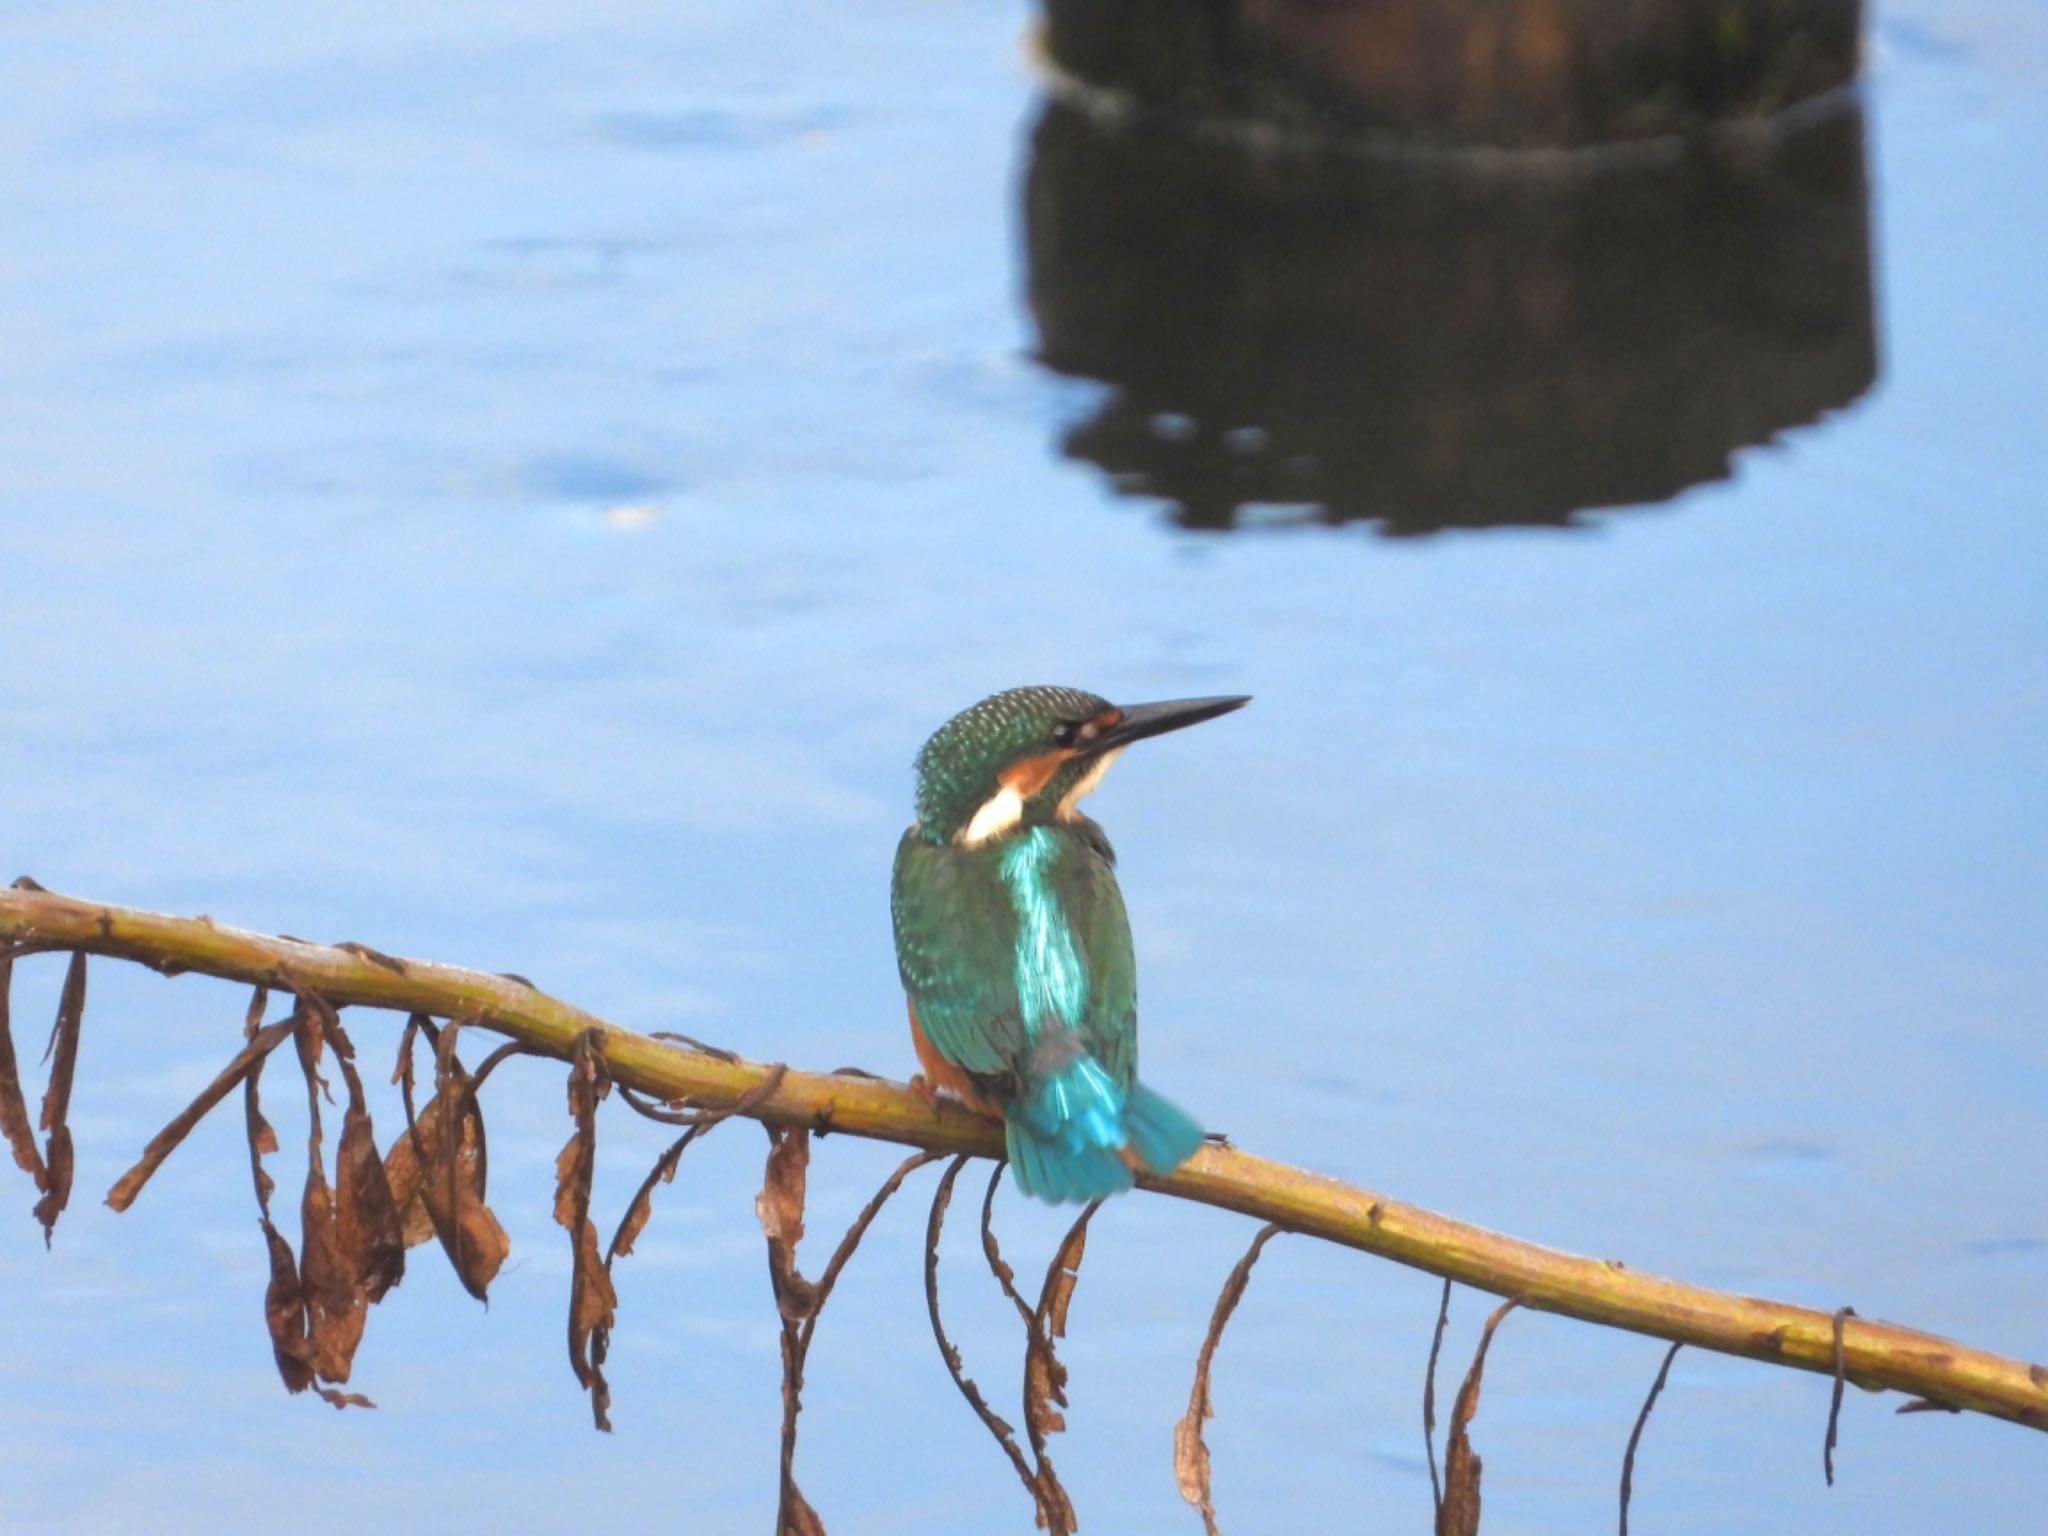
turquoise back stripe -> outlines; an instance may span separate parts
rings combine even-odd
[[[1073,941],[1069,923],[1048,879],[1049,867],[1059,851],[1059,838],[1052,830],[1038,826],[1024,833],[1003,854],[999,869],[1019,920],[1015,960],[1015,982],[1023,1027],[1028,1040],[1038,1039],[1043,1021],[1050,1017],[1072,1028],[1083,1019],[1088,999],[1088,978]]]

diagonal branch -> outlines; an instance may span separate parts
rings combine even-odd
[[[1226,1146],[1207,1145],[1172,1176],[1139,1178],[1144,1189],[1237,1212],[1402,1263],[1546,1311],[1726,1353],[1844,1378],[1868,1389],[1901,1389],[1940,1407],[1965,1409],[2048,1431],[2048,1370],[1901,1326],[1704,1288],[1529,1243]],[[734,1108],[772,1125],[829,1130],[947,1153],[1002,1157],[1001,1128],[947,1101],[932,1105],[903,1085],[872,1078],[795,1071],[675,1046],[623,1030],[511,977],[235,930],[204,917],[180,918],[15,887],[0,891],[0,943],[20,952],[58,949],[129,959],[166,972],[192,971],[258,985],[284,985],[287,977],[337,1004],[458,1018],[508,1036],[535,1051],[568,1060],[585,1030],[602,1029],[601,1059],[613,1078],[640,1093],[709,1109]]]

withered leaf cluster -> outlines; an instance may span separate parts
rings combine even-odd
[[[335,1406],[374,1406],[347,1387],[369,1310],[404,1278],[406,1250],[436,1238],[462,1285],[480,1301],[507,1257],[510,1241],[487,1202],[488,1149],[478,1090],[498,1064],[528,1047],[502,1044],[470,1074],[455,1052],[462,1022],[409,1016],[392,1079],[401,1086],[407,1128],[380,1156],[354,1050],[335,1007],[280,964],[271,980],[295,999],[286,1018],[264,1023],[269,989],[256,987],[243,1022],[243,1046],[110,1188],[107,1204],[124,1211],[189,1132],[238,1086],[268,1267],[263,1312],[278,1371],[291,1392],[313,1391]],[[613,1089],[600,1030],[576,1040],[566,1088],[572,1131],[557,1160],[554,1218],[570,1234],[572,1262],[567,1333],[570,1362],[600,1429],[610,1429],[605,1362],[618,1303],[611,1269],[646,1229],[656,1185],[672,1181],[688,1144],[729,1117],[760,1112],[787,1074],[780,1064],[727,1108],[649,1101],[622,1083],[619,1093],[637,1113],[683,1130],[649,1170],[602,1253],[592,1210],[598,1107]],[[926,1222],[925,1287],[933,1335],[956,1386],[1005,1455],[1032,1501],[1037,1525],[1057,1536],[1073,1536],[1076,1514],[1048,1453],[1049,1437],[1065,1429],[1068,1374],[1058,1355],[1097,1203],[1087,1206],[1056,1247],[1034,1302],[1025,1297],[993,1234],[993,1199],[1006,1167],[996,1163],[981,1204],[980,1239],[989,1271],[1023,1323],[1023,1439],[989,1407],[942,1327],[937,1282],[940,1237],[955,1185],[970,1156],[960,1154],[941,1175]],[[756,1204],[781,1336],[783,1400],[778,1536],[824,1536],[823,1522],[797,1486],[793,1469],[805,1367],[820,1315],[841,1273],[880,1211],[912,1172],[944,1154],[922,1151],[904,1159],[856,1216],[814,1280],[797,1263],[805,1233],[810,1132],[801,1126],[767,1124],[770,1147]],[[0,1134],[39,1194],[34,1210],[48,1241],[72,1187],[74,1155],[68,1116],[86,994],[86,956],[72,952],[45,1058],[50,1070],[38,1120],[30,1120],[8,1013],[13,961],[38,945],[0,946]],[[1446,1279],[1424,1381],[1423,1413],[1438,1536],[1478,1536],[1482,1463],[1471,1441],[1488,1351],[1499,1323],[1527,1297],[1507,1300],[1488,1316],[1450,1417],[1440,1480],[1435,1447],[1435,1376],[1452,1286]],[[1212,1416],[1211,1373],[1215,1352],[1266,1243],[1284,1228],[1270,1223],[1256,1235],[1223,1284],[1199,1354],[1187,1411],[1175,1426],[1174,1471],[1182,1494],[1218,1536],[1204,1423]],[[290,1039],[306,1086],[308,1139],[296,1250],[271,1217],[274,1182],[264,1163],[280,1146],[259,1099],[260,1080],[271,1055]],[[1621,1531],[1626,1536],[1636,1451],[1680,1345],[1669,1346],[1628,1441],[1620,1478]],[[1848,1367],[1844,1307],[1834,1315],[1834,1387],[1822,1457],[1829,1482]],[[324,1069],[338,1071],[347,1097],[329,1179],[322,1108],[335,1103]],[[414,1048],[424,1040],[433,1052],[434,1094],[415,1105]],[[402,975],[405,964],[359,946],[343,947]],[[1921,1398],[1899,1411],[1956,1410],[1952,1404]]]
[[[74,1173],[74,1149],[67,1118],[86,992],[86,956],[74,951],[68,967],[53,1028],[44,1056],[50,1068],[38,1124],[46,1139],[39,1150],[29,1120],[11,1033],[8,999],[11,990],[12,954],[0,955],[0,1133],[5,1135],[17,1165],[29,1175],[39,1194],[33,1213],[43,1227],[47,1247],[57,1219],[68,1203]]]
[[[293,1393],[310,1389],[337,1406],[373,1406],[359,1393],[345,1391],[371,1307],[402,1280],[407,1249],[437,1239],[461,1285],[481,1301],[509,1253],[509,1238],[488,1203],[488,1144],[478,1091],[498,1064],[528,1047],[501,1044],[471,1074],[456,1051],[462,1024],[412,1013],[402,1033],[392,1080],[400,1086],[406,1127],[381,1156],[353,1048],[334,1006],[281,963],[271,979],[295,1000],[287,1017],[264,1023],[271,988],[256,986],[243,1022],[243,1045],[195,1098],[157,1133],[106,1196],[112,1209],[125,1211],[191,1131],[236,1088],[242,1089],[249,1164],[266,1251],[265,1322],[280,1378]],[[636,1112],[686,1128],[644,1179],[606,1250],[600,1251],[591,1205],[598,1105],[612,1087],[595,1030],[578,1041],[570,1066],[569,1103],[574,1129],[557,1162],[556,1218],[571,1234],[573,1260],[568,1329],[570,1361],[600,1428],[610,1428],[603,1366],[617,1307],[610,1266],[631,1248],[650,1218],[654,1185],[671,1180],[689,1142],[733,1114],[745,1114],[778,1089],[786,1069],[779,1066],[736,1104],[721,1109],[663,1106],[626,1094]],[[72,954],[48,1054],[52,1067],[40,1123],[48,1139],[39,1147],[26,1107],[8,1014],[13,962],[29,946],[0,947],[0,1135],[41,1196],[34,1212],[48,1233],[68,1198],[74,1162],[67,1115],[85,996],[85,956]],[[261,1105],[260,1084],[268,1058],[288,1040],[294,1045],[307,1093],[308,1143],[296,1248],[272,1217],[273,1179],[265,1164],[280,1142]],[[338,1070],[347,1095],[329,1179],[323,1107],[334,1103],[326,1070]],[[820,1304],[856,1232],[817,1291],[802,1289],[791,1258],[793,1311]],[[415,1048],[424,1041],[433,1054],[433,1094],[416,1103]],[[359,946],[341,947],[403,975],[404,963]],[[801,1235],[801,1171],[793,1195]]]
[[[106,1202],[117,1211],[128,1208],[163,1162],[201,1120],[237,1087],[241,1087],[250,1170],[266,1252],[265,1322],[280,1378],[293,1393],[310,1389],[335,1406],[373,1406],[362,1394],[345,1391],[370,1308],[404,1278],[406,1249],[437,1235],[465,1288],[481,1299],[509,1249],[505,1233],[485,1202],[487,1154],[476,1084],[454,1053],[457,1030],[416,1015],[408,1022],[394,1078],[403,1083],[408,1130],[381,1156],[354,1052],[335,1007],[280,966],[275,981],[293,994],[294,1008],[283,1020],[263,1023],[270,990],[256,987],[244,1019],[242,1047],[203,1090],[148,1143],[138,1160],[110,1189]],[[262,1108],[259,1085],[268,1059],[291,1040],[306,1088],[308,1138],[296,1250],[272,1217],[274,1182],[264,1160],[279,1151],[278,1137]],[[46,1123],[61,1129],[84,992],[82,960],[75,960],[60,1013]],[[28,1147],[11,1047],[0,1028],[0,1118],[19,1162]],[[411,1047],[422,1036],[434,1046],[436,1093],[421,1110],[413,1104]],[[331,1061],[347,1093],[329,1181],[323,1108],[334,1101],[324,1070]],[[70,1165],[68,1132],[37,1182],[57,1190],[49,1170]],[[5,962],[0,962],[0,1026],[5,1024]]]
[[[245,1027],[248,1044],[236,1062],[247,1062],[242,1081],[251,1171],[270,1268],[264,1313],[280,1378],[294,1393],[310,1387],[335,1406],[372,1406],[362,1394],[342,1392],[363,1334],[368,1306],[380,1300],[404,1275],[404,1243],[394,1200],[375,1143],[353,1050],[333,1008],[311,991],[299,987],[295,1011],[277,1026],[259,1027],[266,1000],[260,988],[252,999]],[[262,1159],[278,1150],[277,1136],[261,1109],[259,1085],[270,1052],[287,1036],[293,1040],[306,1088],[308,1108],[307,1168],[300,1208],[301,1242],[296,1256],[272,1219],[270,1200],[274,1185]],[[320,1066],[329,1053],[342,1073],[349,1098],[337,1144],[334,1182],[330,1187],[324,1170],[322,1102],[329,1096]],[[189,1127],[204,1111],[197,1104],[179,1119]]]

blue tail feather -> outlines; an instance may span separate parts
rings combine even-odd
[[[1173,1171],[1199,1148],[1205,1136],[1201,1127],[1190,1115],[1142,1084],[1134,1083],[1124,1121],[1132,1148],[1150,1173],[1161,1174]]]
[[[1093,1200],[1131,1188],[1135,1177],[1126,1149],[1151,1172],[1166,1173],[1190,1156],[1203,1139],[1199,1125],[1174,1105],[1140,1084],[1122,1090],[1094,1059],[1082,1054],[1042,1080],[1024,1097],[1008,1107],[1005,1141],[1014,1179],[1023,1192],[1056,1204]]]

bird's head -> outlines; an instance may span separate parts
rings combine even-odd
[[[1249,703],[1247,696],[1229,696],[1118,706],[1092,693],[1042,684],[993,694],[951,718],[925,743],[916,760],[916,802],[920,828],[928,841],[979,845],[1016,827],[1073,819],[1078,801],[1095,787],[1111,762],[1131,742],[1211,719]]]

